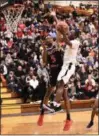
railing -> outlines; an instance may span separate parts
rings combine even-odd
[[[87,4],[98,5],[98,0],[88,0],[90,1],[86,0],[78,0],[80,1],[76,0],[78,1],[74,0],[43,0],[45,1],[45,5],[46,4],[49,2],[54,5],[67,6],[72,5],[76,5],[74,6],[80,7],[78,6],[82,3],[86,5]]]

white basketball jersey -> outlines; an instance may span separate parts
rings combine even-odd
[[[76,59],[79,47],[80,43],[79,39],[74,39],[76,40],[71,40],[72,46],[72,48],[71,48],[67,45],[65,49],[63,61],[64,64],[67,63],[65,64],[70,63],[77,63],[77,59]]]

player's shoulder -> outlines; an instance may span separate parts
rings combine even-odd
[[[73,39],[75,40],[71,40],[71,43],[74,45],[80,45],[80,40],[78,39]]]
[[[74,39],[70,41],[76,43],[80,42],[80,39],[78,38]]]

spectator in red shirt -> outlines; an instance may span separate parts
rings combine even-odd
[[[93,79],[91,74],[89,74],[88,77],[85,82],[85,88],[84,92],[87,97],[90,98],[95,97],[97,93],[96,87],[96,83],[94,79]]]
[[[18,30],[16,33],[17,38],[19,39],[23,38],[23,34],[24,35],[21,29],[19,27]]]
[[[23,21],[21,21],[18,26],[22,31],[26,28],[26,26]]]

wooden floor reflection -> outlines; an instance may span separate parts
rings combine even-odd
[[[73,124],[71,130],[67,132],[64,132],[63,130],[65,115],[65,113],[50,114],[45,115],[44,121],[44,125],[41,127],[37,126],[37,120],[39,116],[37,115],[24,116],[10,117],[5,117],[1,119],[1,134],[33,134],[94,134],[98,134],[98,117],[95,118],[95,122],[94,126],[90,129],[86,129],[86,125],[88,124],[90,117],[91,111],[84,111],[80,112],[72,112],[71,114],[73,122]]]

